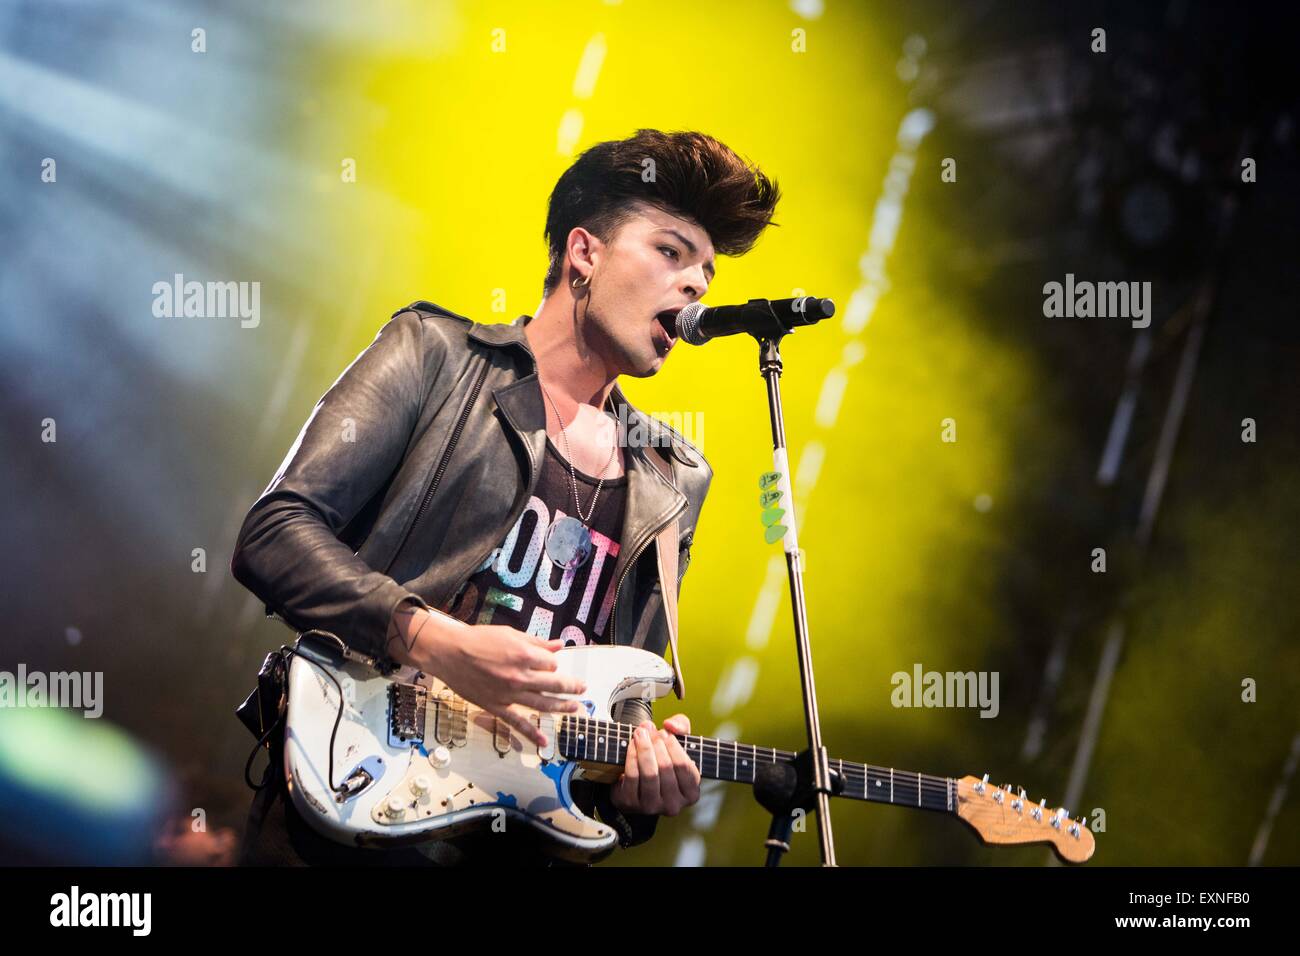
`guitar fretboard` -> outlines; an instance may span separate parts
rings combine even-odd
[[[839,760],[829,760],[830,769],[844,781],[839,796],[945,812],[956,812],[957,782],[951,778]],[[760,764],[792,763],[797,755],[792,752],[693,735],[675,735],[704,778],[751,784],[756,781]],[[557,735],[558,750],[568,759],[622,765],[635,730],[633,725],[565,715]]]

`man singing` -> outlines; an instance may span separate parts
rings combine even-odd
[[[508,324],[480,324],[423,300],[395,314],[320,400],[274,478],[243,521],[232,559],[233,576],[294,628],[328,630],[365,655],[430,673],[540,747],[547,742],[529,712],[573,713],[579,704],[552,695],[582,693],[580,681],[557,674],[554,652],[563,646],[602,643],[639,646],[667,656],[668,624],[659,581],[656,535],[676,520],[679,530],[678,589],[712,473],[701,453],[674,430],[629,406],[617,384],[618,376],[649,377],[659,372],[675,342],[675,314],[708,291],[718,255],[743,256],[770,222],[780,195],[777,184],[717,140],[701,133],[642,130],[626,140],[599,143],[584,152],[560,178],[550,197],[545,233],[550,259],[539,309]],[[301,819],[285,791],[280,754],[273,751],[267,783],[254,801],[240,859],[250,864],[485,864],[543,862],[534,850],[492,832],[436,841],[417,848],[382,850],[349,848],[318,835]],[[675,714],[656,729],[648,702],[632,699],[613,717],[638,726],[616,783],[575,786],[574,799],[616,830],[624,848],[650,839],[660,814],[675,815],[699,798],[700,774],[674,735],[691,733],[686,715]],[[648,441],[619,441],[638,430]]]

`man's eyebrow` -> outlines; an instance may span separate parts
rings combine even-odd
[[[658,231],[671,233],[675,237],[684,244],[692,255],[696,254],[697,248],[695,244],[684,235],[674,228],[668,227],[660,227]],[[711,280],[716,273],[714,260],[710,260],[704,264]]]

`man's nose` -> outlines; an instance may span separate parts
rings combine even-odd
[[[689,277],[682,289],[683,293],[693,299],[699,299],[704,295],[708,287],[708,280],[703,270],[702,265],[698,267],[698,277]]]

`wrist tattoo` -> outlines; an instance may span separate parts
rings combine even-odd
[[[404,625],[418,612],[423,609],[411,603],[407,603],[398,607],[393,614],[385,641],[386,649],[396,637],[408,655],[413,649],[428,620],[421,621],[419,626],[408,638],[403,636]]]

